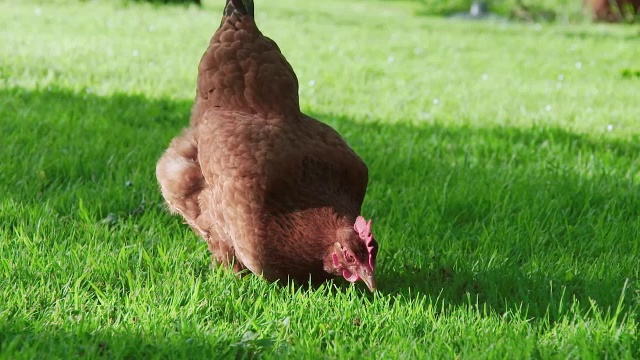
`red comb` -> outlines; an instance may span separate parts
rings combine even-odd
[[[369,255],[369,264],[372,270],[374,267],[377,254],[377,243],[373,237],[371,232],[371,228],[372,220],[366,221],[364,217],[358,216],[354,225],[354,230],[358,233],[360,238],[365,242]]]

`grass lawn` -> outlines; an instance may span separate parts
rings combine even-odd
[[[627,358],[640,358],[640,75],[638,27],[584,24],[562,25],[456,21],[418,15],[410,3],[364,0],[256,1],[257,21],[264,33],[276,40],[299,76],[302,109],[334,126],[364,158],[370,169],[370,185],[363,214],[374,219],[374,231],[379,243],[378,292],[371,296],[363,285],[337,283],[310,290],[266,283],[251,275],[240,280],[224,269],[210,269],[206,246],[176,217],[166,213],[154,174],[155,162],[171,140],[187,123],[194,94],[197,63],[219,23],[223,0],[209,0],[203,8],[126,5],[117,1],[0,1],[0,316],[0,358],[283,358]]]

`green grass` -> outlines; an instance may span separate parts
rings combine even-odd
[[[193,97],[197,63],[219,21],[222,1],[208,1],[202,10],[192,7],[158,7],[105,2],[0,2],[0,305],[0,358],[284,358],[640,358],[640,78],[622,75],[638,67],[636,50],[640,45],[638,28],[598,25],[531,25],[512,23],[474,23],[417,16],[415,4],[367,1],[279,1],[257,1],[257,21],[264,32],[274,38],[299,74],[302,109],[336,127],[368,163],[371,177],[363,214],[372,216],[380,248],[378,272],[379,292],[371,296],[362,285],[331,284],[311,290],[269,284],[251,276],[239,280],[224,269],[210,269],[206,247],[178,218],[166,214],[154,175],[155,161],[187,121]]]

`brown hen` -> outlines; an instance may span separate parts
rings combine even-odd
[[[367,167],[361,159],[331,127],[302,113],[299,107],[297,78],[292,68],[273,41],[261,34],[254,21],[253,0],[227,0],[221,25],[215,33],[199,64],[196,97],[189,128],[173,140],[157,164],[156,175],[170,210],[183,216],[187,223],[206,240],[214,262],[230,265],[238,272],[247,269],[271,281],[277,280],[319,283],[334,276],[341,276],[352,282],[362,279],[371,290],[375,289],[374,267],[378,246],[371,233],[371,221],[367,222],[359,215],[368,183]]]

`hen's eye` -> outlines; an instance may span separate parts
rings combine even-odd
[[[351,263],[355,262],[355,256],[351,253],[346,250],[343,250],[344,257],[346,260],[347,261]]]

